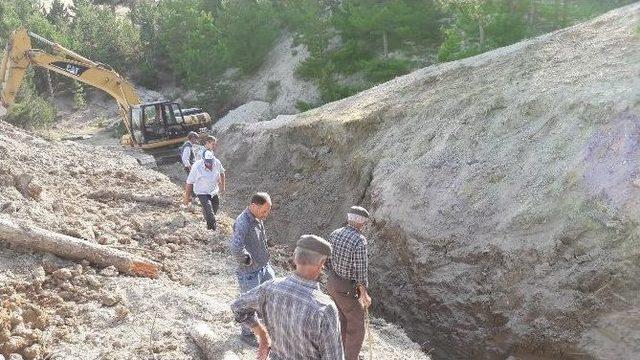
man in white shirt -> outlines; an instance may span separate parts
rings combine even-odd
[[[219,208],[219,195],[224,193],[226,185],[225,180],[224,168],[221,163],[214,155],[212,151],[205,151],[202,159],[197,161],[192,165],[186,182],[184,200],[184,205],[187,207],[191,200],[192,191],[197,196],[202,206],[205,219],[207,224],[207,229],[216,230],[216,222],[215,215]]]
[[[195,146],[197,142],[198,136],[197,132],[190,131],[187,137],[187,141],[181,146],[181,161],[184,167],[186,172],[189,173],[193,164],[195,163],[196,159],[196,150]]]
[[[204,142],[204,146],[201,147],[200,152],[200,158],[202,158],[207,150],[209,150],[213,153],[217,144],[217,138],[211,135],[207,135],[204,139],[203,144]]]

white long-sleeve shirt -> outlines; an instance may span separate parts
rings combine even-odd
[[[215,157],[212,169],[210,170],[206,169],[203,159],[196,161],[192,166],[186,182],[193,185],[193,192],[197,195],[217,195],[219,191],[219,187],[218,183],[222,174],[225,170],[220,161]]]
[[[186,167],[191,167],[191,158],[193,151],[193,144],[189,141],[186,142],[190,144],[190,146],[185,144],[182,151],[181,160],[185,168]]]

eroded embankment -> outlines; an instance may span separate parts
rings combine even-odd
[[[403,325],[425,347],[434,347],[438,358],[492,358],[524,353],[553,357],[633,358],[639,348],[638,319],[616,324],[611,320],[638,313],[637,294],[640,288],[640,260],[637,219],[640,214],[640,191],[633,184],[640,174],[640,133],[638,127],[640,88],[640,40],[637,30],[640,5],[632,5],[578,26],[469,59],[423,69],[338,102],[296,116],[252,125],[235,125],[221,134],[220,152],[238,186],[233,197],[240,200],[259,187],[273,193],[276,206],[272,222],[276,241],[290,244],[299,234],[311,232],[325,235],[342,223],[344,211],[354,202],[372,208],[375,224],[369,231],[375,308]]]

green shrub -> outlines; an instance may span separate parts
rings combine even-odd
[[[403,59],[386,58],[377,58],[367,61],[363,61],[361,65],[363,73],[368,80],[374,83],[381,83],[392,79],[400,75],[408,73],[412,67],[411,61]]]
[[[250,0],[235,0],[224,2],[220,15],[220,25],[225,49],[228,53],[229,66],[240,68],[244,73],[251,73],[258,69],[263,62],[267,54],[273,47],[278,37],[280,31],[277,17],[271,2]]]
[[[74,101],[74,109],[77,110],[85,108],[87,104],[86,99],[84,88],[78,81],[74,81],[73,99]]]
[[[109,9],[99,7],[90,3],[86,0],[75,0],[75,16],[71,24],[71,29],[73,41],[72,49],[83,56],[97,62],[107,64],[122,72],[135,69],[140,59],[142,47],[141,47],[139,31],[128,18],[122,17],[114,13]]]
[[[300,100],[298,100],[295,105],[296,109],[300,111],[300,112],[304,112],[314,108],[315,107],[314,105],[304,101]]]
[[[18,97],[18,101],[11,106],[6,117],[6,121],[20,127],[27,129],[31,129],[46,128],[55,122],[56,116],[56,109],[49,101],[36,94],[30,84],[26,84],[21,89]]]
[[[211,13],[200,9],[200,3],[196,0],[163,0],[158,3],[158,52],[166,61],[168,67],[178,82],[190,88],[198,88],[205,87],[227,68],[227,56],[225,47],[221,40],[220,30]]]
[[[326,79],[319,83],[319,89],[322,101],[326,103],[339,100],[350,96],[362,90],[348,85],[341,84],[336,81],[332,79]]]

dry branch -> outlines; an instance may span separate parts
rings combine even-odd
[[[95,243],[91,243],[81,239],[25,224],[20,224],[6,218],[0,218],[0,239],[5,241],[15,246],[22,247],[37,251],[51,253],[67,259],[78,260],[86,260],[99,266],[115,266],[121,273],[156,278],[159,273],[159,264],[145,258]]]
[[[177,204],[177,203],[174,199],[157,196],[138,195],[129,193],[115,191],[109,190],[98,190],[87,195],[88,198],[96,200],[121,200],[130,201],[149,204],[159,206],[173,206]]]

